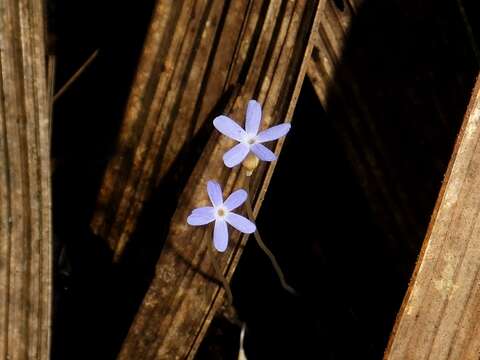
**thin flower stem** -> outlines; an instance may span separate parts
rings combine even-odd
[[[254,233],[254,237],[257,243],[263,252],[267,255],[271,262],[273,267],[276,272],[279,279],[282,287],[288,292],[294,295],[298,295],[295,289],[286,282],[284,274],[274,255],[266,245],[263,241],[257,227],[257,229]],[[254,221],[253,209],[251,203],[250,198],[247,198],[246,203],[247,213],[250,220]],[[248,190],[250,190],[249,187],[248,185]]]
[[[98,55],[99,49],[98,49],[90,55],[90,56],[82,65],[69,79],[53,97],[53,102],[55,102],[77,79],[96,57]]]
[[[233,306],[233,297],[231,289],[229,284],[222,271],[221,271],[215,255],[215,251],[212,248],[210,244],[209,246],[207,246],[209,254],[210,257],[215,271],[218,278],[219,278],[223,285],[224,289],[226,293],[228,304],[229,306]]]

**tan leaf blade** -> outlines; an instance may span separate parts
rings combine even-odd
[[[480,188],[480,153],[478,149],[480,134],[480,78],[478,78],[455,147],[416,267],[412,281],[397,318],[397,322],[385,354],[385,359],[425,358],[438,359],[476,359],[480,350],[480,331],[478,313],[480,302],[479,292],[480,250],[480,231],[479,224],[480,198],[478,189]]]
[[[222,155],[232,144],[229,139],[214,133],[195,168],[182,195],[176,212],[172,220],[168,238],[157,264],[156,273],[122,348],[119,359],[154,359],[193,358],[195,353],[214,314],[222,302],[222,294],[217,281],[212,281],[214,274],[206,249],[211,240],[205,227],[191,227],[186,224],[186,218],[192,209],[206,203],[206,182],[214,178],[223,184],[225,194],[245,185],[245,177],[238,169],[230,170],[223,165]],[[256,27],[255,22],[260,22],[261,31],[255,43],[251,44],[255,50],[246,74],[245,81],[233,103],[232,111],[227,111],[234,119],[243,119],[246,103],[251,98],[257,98],[263,105],[265,126],[288,120],[292,114],[305,71],[305,60],[310,50],[309,34],[323,2],[299,1],[270,2],[264,18],[252,15],[247,21],[250,27]],[[231,232],[230,246],[226,253],[218,257],[228,278],[232,276],[247,238],[240,239],[238,232]],[[254,201],[256,213],[260,207],[274,168],[274,164],[269,166],[261,165],[255,173],[250,195]],[[275,149],[278,154],[282,145],[281,140]]]
[[[47,92],[44,13],[43,2],[32,0],[3,0],[0,9],[0,325],[0,358],[21,360],[36,359],[46,360],[50,358],[51,298],[51,260],[51,211],[50,188],[50,142],[49,103]]]

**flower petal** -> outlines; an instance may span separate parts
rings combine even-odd
[[[257,141],[261,143],[276,140],[286,135],[289,131],[292,125],[288,123],[284,123],[270,128],[259,133],[257,137]]]
[[[216,206],[223,204],[223,199],[222,190],[220,184],[215,181],[208,181],[207,185],[207,189],[208,195],[213,205]]]
[[[246,133],[244,129],[240,127],[237,123],[227,116],[222,115],[216,117],[213,122],[216,129],[223,134],[232,139],[239,141],[243,141],[246,137]]]
[[[228,214],[225,218],[226,221],[232,226],[236,229],[243,233],[250,234],[254,232],[255,232],[256,228],[255,224],[246,218],[240,215],[233,213],[228,213]]]
[[[250,100],[247,105],[246,120],[245,129],[247,134],[256,135],[258,132],[262,116],[262,112],[260,103],[255,100]]]
[[[187,217],[187,223],[194,226],[203,225],[207,224],[213,221],[215,218],[214,212],[212,207],[204,207],[202,208],[198,208],[193,210],[191,215]]]
[[[192,214],[199,215],[209,216],[210,214],[214,214],[214,208],[212,207],[199,207],[201,208],[197,208],[192,211]]]
[[[263,145],[261,144],[253,144],[251,148],[252,151],[260,160],[265,161],[272,161],[276,160],[276,157],[274,153]]]
[[[246,200],[248,195],[246,191],[242,189],[240,189],[236,191],[232,193],[231,193],[224,203],[225,208],[230,211],[231,211],[243,204]]]
[[[225,153],[223,157],[224,163],[227,167],[231,168],[237,165],[243,161],[249,152],[249,148],[246,144],[242,143],[240,143],[235,146]]]
[[[214,233],[213,238],[214,246],[219,252],[223,252],[226,250],[228,243],[228,230],[226,222],[223,220],[218,220],[215,222]]]

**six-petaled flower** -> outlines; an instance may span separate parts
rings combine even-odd
[[[224,252],[228,244],[228,230],[227,223],[243,233],[249,234],[254,232],[257,229],[254,223],[242,216],[232,212],[246,201],[248,195],[246,191],[242,189],[237,190],[230,195],[224,202],[223,200],[222,189],[218,183],[214,181],[208,181],[207,186],[208,195],[213,206],[202,207],[194,209],[187,219],[187,223],[194,226],[204,225],[215,221],[213,236],[213,242],[216,249],[220,252]]]
[[[216,117],[213,122],[216,129],[228,137],[240,142],[224,154],[223,159],[226,166],[230,168],[240,164],[250,152],[254,153],[260,160],[267,161],[272,161],[276,160],[275,154],[261,143],[277,140],[287,134],[290,129],[291,125],[288,123],[281,124],[259,132],[262,115],[261,105],[256,100],[249,100],[247,108],[245,126],[245,130],[241,127],[232,119],[224,115]]]

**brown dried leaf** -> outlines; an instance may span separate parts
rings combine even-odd
[[[47,101],[47,90],[44,31],[44,10],[42,1],[28,0],[3,0],[1,5],[0,16],[0,243],[0,352],[1,359],[23,360],[32,359],[49,359],[51,318],[51,232],[49,107]]]
[[[119,359],[153,359],[192,358],[214,314],[220,305],[223,291],[219,287],[213,271],[207,249],[211,241],[208,230],[204,227],[191,227],[186,224],[186,218],[192,209],[207,202],[206,191],[206,182],[214,178],[223,184],[225,194],[245,185],[245,177],[238,169],[230,170],[223,165],[222,155],[233,143],[227,138],[214,133],[206,147],[180,199],[177,210],[172,220],[167,242],[158,261],[154,278],[122,348]],[[322,2],[302,1],[285,1],[281,2],[268,2],[268,7],[264,17],[250,13],[244,21],[252,28],[258,26],[261,30],[257,39],[240,39],[241,43],[246,42],[256,50],[248,66],[245,81],[233,103],[230,115],[236,119],[243,119],[247,101],[251,98],[257,98],[263,104],[265,128],[276,123],[290,120],[305,72],[305,63],[310,51],[310,31],[319,13]],[[248,237],[240,238],[239,233],[233,232],[230,238],[231,242],[228,251],[217,258],[229,279],[232,275]],[[254,199],[256,214],[265,195],[275,164],[267,166],[262,164],[253,176],[250,196]],[[279,141],[275,150],[278,155],[283,142]]]

